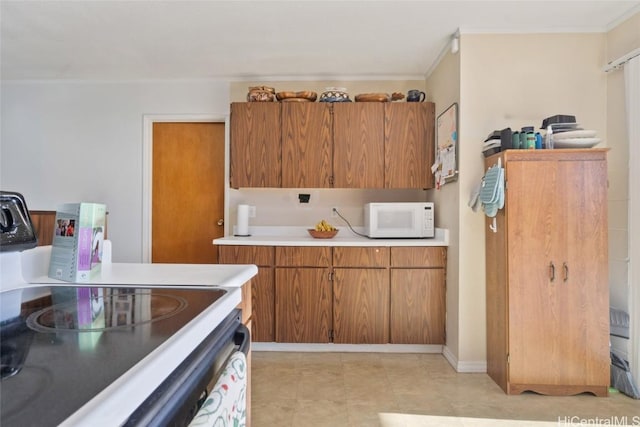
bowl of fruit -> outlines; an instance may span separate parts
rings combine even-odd
[[[308,233],[314,238],[324,239],[328,239],[332,238],[337,234],[339,230],[332,225],[327,222],[323,219],[314,226],[316,227],[312,229],[308,229]]]

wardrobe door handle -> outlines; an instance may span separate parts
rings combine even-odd
[[[569,270],[568,271],[568,266],[566,262],[564,262],[563,265],[563,273],[564,275],[563,282],[567,282],[568,278]]]
[[[555,267],[553,263],[554,262],[550,262],[549,267],[550,280],[552,283],[555,279]]]

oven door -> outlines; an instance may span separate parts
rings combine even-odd
[[[143,403],[129,418],[124,425],[129,426],[181,426],[188,425],[203,405],[226,364],[236,352],[240,352],[247,356],[250,345],[250,332],[241,322],[241,315],[240,310],[234,310],[180,365]]]

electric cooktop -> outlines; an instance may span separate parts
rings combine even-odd
[[[0,425],[58,425],[144,358],[168,340],[177,332],[224,295],[224,289],[202,289],[86,287],[51,287],[51,296],[23,303],[20,315],[0,322],[1,383],[0,404]],[[9,291],[2,294],[15,293],[20,291]]]

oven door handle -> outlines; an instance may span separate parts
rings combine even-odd
[[[236,330],[234,336],[234,344],[239,346],[238,350],[246,355],[248,355],[251,340],[250,337],[250,332],[248,328],[244,324],[240,324]]]

